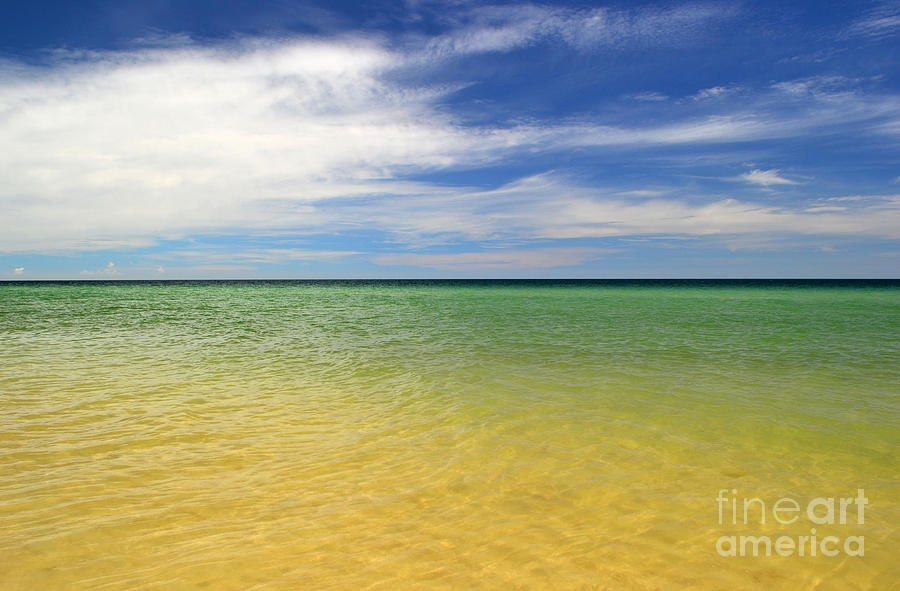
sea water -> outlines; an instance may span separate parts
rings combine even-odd
[[[0,291],[0,589],[888,589],[899,580],[900,472],[900,282],[671,281],[369,282],[290,282],[6,283]],[[762,538],[792,540],[793,553],[767,552]]]

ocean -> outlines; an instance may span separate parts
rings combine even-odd
[[[890,589],[900,578],[896,553],[900,545],[900,281],[327,281],[2,283],[0,295],[0,589],[318,589]]]

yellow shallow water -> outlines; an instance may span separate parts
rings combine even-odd
[[[668,360],[633,351],[611,364],[584,350],[547,352],[549,324],[513,351],[502,335],[475,335],[470,328],[418,346],[419,358],[387,339],[363,355],[359,343],[374,339],[363,321],[342,324],[355,302],[332,313],[316,343],[297,348],[297,333],[256,322],[256,336],[243,337],[228,318],[194,341],[167,320],[142,329],[80,324],[6,333],[0,452],[0,589],[891,589],[900,574],[895,564],[900,519],[896,456],[896,398],[890,382],[874,367],[854,386],[869,393],[869,402],[850,401],[848,380],[770,363],[733,368],[684,352]],[[853,497],[861,487],[868,498],[864,524],[814,525],[804,517],[793,525],[761,524],[752,512],[748,526],[719,523],[716,498],[722,488],[771,503],[785,496],[805,502],[815,497]],[[715,542],[721,535],[809,535],[812,526],[821,537],[865,536],[865,556],[720,557]],[[507,294],[491,307],[509,312],[511,294]]]

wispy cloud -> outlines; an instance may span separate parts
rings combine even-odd
[[[385,266],[407,266],[424,267],[449,271],[499,270],[522,270],[574,266],[621,251],[614,249],[580,248],[542,248],[534,249],[468,252],[441,254],[404,253],[379,255],[371,258],[375,264]]]
[[[334,261],[348,257],[364,254],[358,251],[342,251],[279,247],[280,248],[237,248],[232,245],[226,251],[219,246],[210,246],[200,249],[179,249],[173,250],[164,255],[166,259],[183,262],[194,263],[200,260],[204,263],[220,265],[224,263],[255,264],[280,264],[293,261]]]
[[[24,274],[26,268],[22,267],[17,267],[13,269],[13,274],[16,275],[20,275]]]
[[[586,9],[555,7],[531,4],[484,6],[451,13],[444,18],[452,27],[451,31],[430,41],[427,49],[428,55],[445,57],[479,53],[506,51],[549,40],[563,41],[580,50],[589,51],[598,48],[627,48],[639,46],[679,45],[692,42],[713,25],[734,16],[738,11],[736,5],[731,3],[694,3],[673,7],[648,7],[628,9],[596,8]]]
[[[624,98],[630,98],[634,100],[642,101],[647,102],[661,102],[669,100],[668,96],[662,93],[649,91],[628,95]]]
[[[422,197],[385,198],[376,205],[364,203],[322,204],[323,214],[337,222],[349,218],[391,233],[401,242],[419,247],[470,239],[484,243],[514,239],[575,239],[651,235],[709,236],[714,235],[767,233],[773,236],[824,235],[850,235],[889,238],[900,238],[900,196],[884,196],[853,202],[845,208],[834,207],[835,201],[822,200],[816,204],[825,208],[817,210],[806,205],[774,206],[728,198],[700,198],[690,195],[663,197],[656,193],[648,198],[632,195],[624,196],[618,191],[578,185],[559,175],[546,174],[524,178],[493,190],[457,189]]]
[[[690,98],[697,101],[716,99],[724,97],[739,91],[740,89],[734,86],[716,86],[708,88],[702,89]]]
[[[863,36],[878,39],[894,36],[900,34],[900,4],[895,1],[884,2],[867,12],[850,26],[848,31],[850,35]]]
[[[760,169],[755,169],[747,173],[740,175],[739,179],[746,182],[767,187],[774,185],[795,185],[799,183],[781,176],[781,171],[777,169],[764,170]]]

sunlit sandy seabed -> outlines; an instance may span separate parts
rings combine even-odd
[[[899,579],[900,481],[896,454],[900,437],[900,284],[585,284],[356,284],[288,283],[0,285],[0,589],[12,589],[892,589]],[[847,524],[813,526],[805,516],[789,527],[751,516],[749,525],[719,524],[716,498],[721,488],[767,501],[854,496],[861,487],[869,501],[861,526],[851,509]],[[715,550],[720,535],[809,535],[811,526],[822,536],[865,536],[864,556],[722,557]]]

